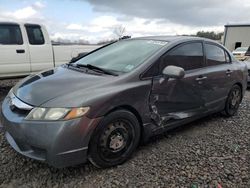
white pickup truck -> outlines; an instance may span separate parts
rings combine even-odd
[[[46,29],[43,25],[35,24],[22,23],[6,22],[0,22],[0,79],[12,77],[23,76],[27,75],[31,73],[38,72],[44,69],[48,69],[69,62],[72,58],[76,57],[80,54],[89,52],[101,46],[96,45],[52,45],[50,38]]]

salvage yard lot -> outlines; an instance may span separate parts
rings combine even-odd
[[[5,140],[3,133],[0,133],[0,187],[12,186],[15,187],[74,187],[109,187],[128,186],[133,187],[137,186],[146,187],[213,187],[219,184],[223,187],[250,187],[250,91],[247,91],[242,104],[237,115],[231,118],[225,118],[218,114],[213,115],[154,138],[147,144],[139,147],[131,159],[123,165],[108,169],[97,169],[90,164],[83,165],[62,169],[56,169],[45,164],[24,157],[15,152],[8,144]],[[17,80],[0,81],[0,104],[6,95],[9,89],[15,84]]]

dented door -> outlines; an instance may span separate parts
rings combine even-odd
[[[207,87],[206,80],[207,77],[204,74],[205,69],[204,62],[203,47],[202,42],[195,42],[193,43],[181,44],[160,58],[159,63],[159,68],[160,74],[166,66],[173,65],[181,67],[185,70],[185,74],[184,78],[180,79],[168,78],[161,74],[153,78],[153,82],[152,89],[150,97],[150,107],[152,115],[152,119],[159,125],[164,125],[169,122],[176,121],[191,117],[202,113],[206,111],[205,106],[205,101],[208,93],[211,88]]]
[[[206,91],[207,88],[203,84],[196,81],[196,78],[199,77],[199,73],[192,73],[187,75],[182,79],[167,79],[163,77],[157,77],[153,79],[153,85],[151,94],[150,98],[150,102],[152,113],[152,117],[156,122],[158,124],[166,124],[170,121],[183,119],[198,115],[206,110],[205,107],[205,98],[204,93],[208,93]]]

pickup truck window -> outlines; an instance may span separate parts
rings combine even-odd
[[[45,43],[44,37],[40,26],[36,25],[25,25],[29,41],[30,44],[35,45],[41,45]]]
[[[5,45],[22,45],[23,43],[23,41],[21,31],[19,26],[17,25],[10,25],[2,24],[4,25],[0,25],[0,44]]]

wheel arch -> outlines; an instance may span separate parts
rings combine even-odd
[[[141,130],[142,132],[143,128],[143,124],[141,116],[137,110],[133,107],[129,105],[121,105],[116,107],[115,107],[108,111],[104,116],[105,116],[115,111],[120,110],[126,110],[130,112],[135,115],[139,123]]]

